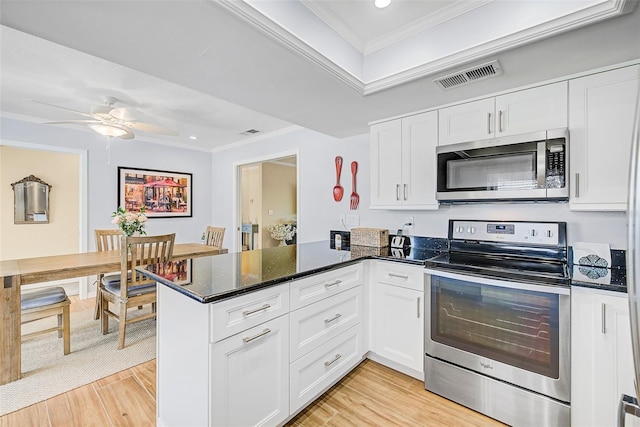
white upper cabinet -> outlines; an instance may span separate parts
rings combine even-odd
[[[479,100],[439,110],[439,145],[445,145],[504,136],[508,136],[531,132],[567,127],[567,82],[557,83],[519,91],[496,97]]]
[[[370,132],[371,152],[371,208],[396,209],[437,209],[436,188],[437,111],[432,111],[373,125]]]
[[[494,116],[495,102],[495,98],[489,98],[446,108],[439,110],[439,145],[447,145],[462,142],[493,138],[495,134]]]
[[[639,66],[635,65],[571,80],[569,86],[570,180],[570,210],[627,210],[629,163],[636,104]]]

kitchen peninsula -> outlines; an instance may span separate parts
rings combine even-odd
[[[158,287],[158,334],[157,367],[158,376],[157,407],[158,425],[279,425],[296,414],[355,367],[368,352],[367,293],[363,288],[369,270],[362,265],[372,259],[369,255],[359,258],[348,251],[331,249],[328,241],[324,241],[200,258],[191,260],[191,284],[180,286],[148,271],[144,272],[164,285]],[[399,262],[388,263],[411,271],[422,284],[424,259],[439,253],[435,250],[423,250],[417,257],[394,258]],[[372,253],[378,260],[389,258]]]

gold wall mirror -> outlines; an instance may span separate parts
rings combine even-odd
[[[32,175],[30,175],[17,182],[11,184],[14,192],[14,224],[49,223],[49,193],[52,187],[51,185]]]

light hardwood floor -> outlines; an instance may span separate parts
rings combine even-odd
[[[422,382],[369,360],[365,361],[341,381],[288,423],[289,427],[352,426],[477,426],[483,427],[502,426],[501,423],[424,390]],[[137,426],[155,426],[155,359],[95,382],[1,417],[0,427]],[[93,309],[92,303],[72,299],[72,309]]]

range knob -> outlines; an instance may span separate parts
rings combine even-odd
[[[546,236],[550,238],[553,237],[553,232],[551,230],[547,230],[546,232]]]
[[[469,227],[467,230],[468,233],[470,234],[474,234],[476,230],[475,227]]]
[[[538,235],[538,231],[535,229],[531,229],[530,234],[533,237],[537,235]]]
[[[460,234],[464,233],[465,229],[463,226],[459,226],[457,227],[456,227],[455,231]]]

